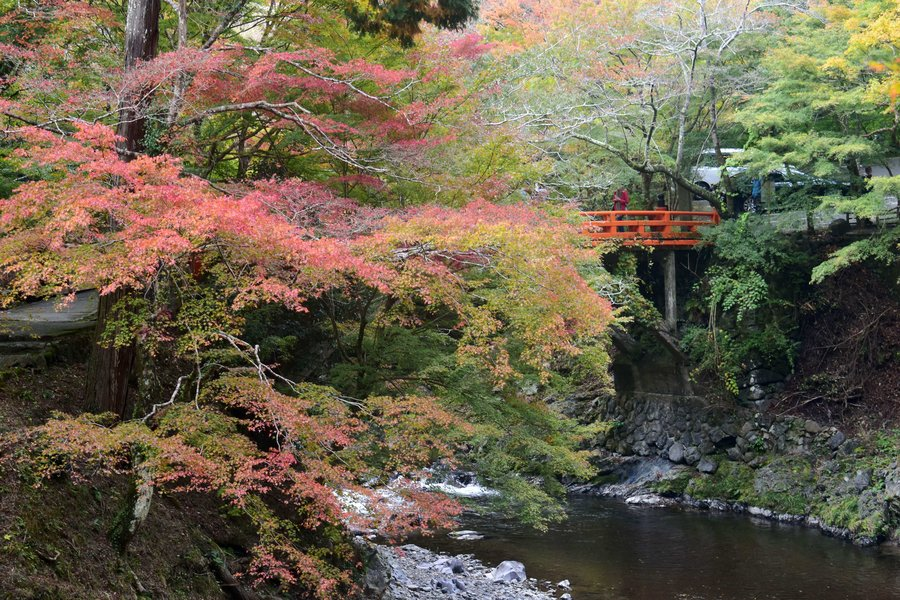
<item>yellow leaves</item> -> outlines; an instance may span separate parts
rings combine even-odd
[[[884,113],[888,114],[893,112],[897,100],[900,95],[900,58],[897,61],[892,64],[878,63],[871,63],[870,68],[877,73],[886,74],[886,76],[871,81],[865,92],[865,97],[866,101],[876,104],[882,103],[885,97],[890,99],[890,106],[885,107]]]
[[[828,58],[821,64],[820,69],[822,72],[831,76],[842,76],[848,78],[852,77],[858,72],[858,68],[850,64],[850,63],[844,56],[834,56]]]
[[[580,341],[601,338],[612,317],[610,304],[593,292],[576,269],[581,262],[597,259],[589,249],[584,249],[576,226],[566,222],[567,215],[556,215],[531,207],[474,202],[459,210],[428,208],[402,218],[391,219],[380,233],[377,249],[398,272],[392,286],[397,308],[415,308],[419,303],[451,309],[460,319],[461,337],[458,356],[462,362],[471,362],[490,372],[497,381],[505,381],[516,374],[511,355],[535,370],[544,382],[550,377],[551,364],[560,357],[575,358],[581,354]],[[513,339],[524,346],[513,352],[510,348]]]
[[[862,28],[851,37],[848,47],[849,51],[867,51],[888,45],[900,48],[900,8],[896,7],[894,9],[882,13],[867,26],[862,22]]]
[[[856,22],[856,19],[852,19],[853,15],[851,8],[841,5],[830,4],[824,1],[818,8],[830,22],[843,23],[847,26],[848,21]]]
[[[893,107],[900,92],[900,60],[894,58],[900,49],[900,4],[895,2],[894,8],[883,12],[869,24],[853,35],[848,42],[847,56],[864,56],[877,58],[868,62],[868,67],[878,74],[877,80],[871,82],[866,96],[876,102],[881,98],[888,97]]]

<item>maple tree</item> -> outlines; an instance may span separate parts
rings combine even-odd
[[[528,373],[546,382],[558,361],[579,361],[584,369],[601,372],[606,364],[604,331],[610,320],[610,307],[593,292],[577,271],[578,263],[590,261],[594,252],[581,248],[577,226],[537,208],[473,202],[460,209],[427,207],[401,212],[367,208],[315,184],[298,181],[261,181],[241,197],[223,194],[198,177],[185,173],[179,160],[167,155],[120,160],[115,132],[104,126],[75,122],[75,133],[64,137],[39,128],[19,129],[21,169],[42,175],[21,185],[0,207],[0,264],[5,280],[3,303],[36,296],[64,297],[84,287],[97,287],[103,295],[126,289],[145,292],[115,305],[102,340],[113,348],[138,342],[148,355],[168,352],[193,369],[181,377],[169,400],[125,413],[139,418],[108,428],[105,421],[81,417],[54,420],[34,432],[39,471],[49,477],[58,470],[128,472],[145,485],[173,491],[210,491],[251,518],[260,538],[248,575],[313,590],[321,597],[332,597],[350,585],[349,573],[327,566],[349,560],[348,549],[324,559],[309,555],[297,530],[323,535],[343,519],[355,519],[388,533],[445,524],[456,506],[420,486],[423,470],[440,460],[459,461],[458,451],[473,437],[499,444],[506,435],[465,405],[442,407],[441,398],[424,396],[413,388],[396,390],[356,389],[352,398],[332,389],[288,383],[263,364],[252,347],[235,338],[252,307],[276,304],[297,312],[327,292],[366,304],[356,331],[367,344],[371,329],[420,328],[437,315],[456,333],[455,360],[497,387]],[[533,413],[515,446],[494,451],[518,461],[539,451],[557,457],[545,474],[552,492],[552,475],[590,473],[585,457],[572,446],[578,428],[558,421],[547,408],[529,407]],[[398,505],[363,484],[378,476],[386,484],[401,474],[407,483],[390,487],[393,493],[410,499]],[[366,497],[371,505],[361,515],[350,515],[330,491]],[[350,354],[351,369],[361,367],[365,357]],[[279,505],[299,516],[284,520]],[[545,512],[533,516],[537,524],[555,513]],[[543,437],[537,448],[526,443]]]
[[[890,161],[900,153],[898,138],[900,116],[892,90],[897,86],[897,74],[890,67],[900,43],[896,2],[857,2],[849,6],[842,3],[821,2],[814,15],[797,15],[786,24],[784,42],[766,52],[763,63],[767,78],[764,87],[747,101],[735,117],[746,127],[750,138],[743,162],[753,173],[766,173],[787,164],[818,177],[849,181],[852,193],[812,198],[806,206],[823,206],[863,218],[874,218],[885,210],[885,199],[900,192],[900,177],[890,169]],[[876,236],[843,246],[812,272],[815,283],[843,268],[871,258],[889,264],[897,261],[897,234],[883,228]],[[865,167],[882,166],[888,176],[867,178]]]
[[[353,585],[354,552],[342,537],[347,528],[375,528],[388,535],[446,525],[460,507],[423,483],[435,465],[477,467],[491,484],[510,492],[503,501],[536,525],[558,517],[559,475],[587,476],[592,470],[576,443],[587,431],[515,391],[523,378],[547,382],[570,368],[602,375],[607,360],[604,333],[612,312],[578,273],[580,264],[594,260],[563,211],[495,203],[514,191],[524,175],[512,172],[532,157],[512,151],[508,132],[485,132],[473,118],[472,94],[460,84],[489,47],[476,35],[428,34],[416,50],[403,50],[421,21],[454,28],[470,17],[474,5],[459,1],[395,12],[400,3],[370,5],[353,17],[372,37],[354,37],[328,4],[282,3],[276,13],[261,13],[259,2],[210,3],[137,1],[120,3],[41,2],[21,5],[3,16],[5,46],[2,111],[10,150],[3,162],[18,173],[18,186],[0,204],[0,301],[5,306],[35,297],[54,297],[64,304],[78,289],[97,288],[102,298],[99,341],[106,363],[89,365],[89,373],[114,372],[112,391],[86,407],[109,413],[56,418],[29,433],[33,467],[41,478],[66,473],[79,480],[101,473],[124,473],[134,482],[134,504],[125,507],[112,533],[123,548],[132,542],[155,493],[209,493],[251,522],[257,541],[244,577],[325,598],[343,596]],[[240,339],[257,313],[274,307],[291,315],[309,315],[338,349],[331,387],[290,381],[259,357],[259,346]],[[432,362],[392,366],[374,359],[400,336],[420,338]],[[403,208],[429,200],[458,206]],[[241,34],[254,22],[254,36]]]
[[[387,171],[378,164],[392,147],[400,151],[426,131],[432,108],[420,101],[403,111],[390,88],[408,89],[416,72],[410,69],[391,69],[374,62],[337,57],[332,51],[317,46],[311,32],[291,30],[289,35],[307,33],[298,50],[283,51],[285,23],[308,22],[307,6],[286,4],[272,18],[259,44],[248,49],[238,43],[229,47],[221,43],[243,19],[256,19],[256,2],[237,2],[223,12],[183,2],[162,4],[157,0],[128,2],[125,15],[119,15],[116,5],[94,6],[78,3],[40,2],[36,25],[29,6],[8,14],[7,21],[21,29],[14,73],[7,83],[23,101],[6,103],[3,107],[11,119],[65,132],[73,118],[100,121],[117,118],[120,156],[126,161],[143,151],[158,152],[166,147],[209,145],[203,154],[214,157],[205,169],[207,177],[229,157],[218,153],[217,145],[237,137],[231,147],[238,149],[237,177],[243,179],[251,167],[243,151],[250,144],[276,163],[265,167],[271,175],[284,175],[286,157],[297,155],[298,135],[307,137],[306,143],[341,165],[357,171],[344,173],[343,182],[379,186],[378,180],[362,174],[379,175]],[[73,72],[74,62],[61,59],[54,49],[94,22],[106,28],[116,27],[118,17],[124,16],[125,69],[119,81],[108,77],[109,59],[96,63],[97,71],[76,78],[92,86],[84,90],[58,84]],[[127,390],[138,348],[96,347],[87,394],[87,406],[125,414],[128,402]],[[391,23],[390,35],[408,35],[411,27],[421,19],[455,27],[473,15],[470,7],[450,3],[443,14],[418,10],[367,16],[369,26]],[[159,28],[165,9],[172,8],[179,25],[175,48],[160,47]],[[214,17],[212,31],[202,31],[195,47],[187,23],[189,9],[193,16]],[[102,330],[115,303],[130,292],[124,289],[102,296],[98,329]],[[233,121],[236,114],[239,131],[217,132],[211,141],[196,138],[197,127],[217,127],[220,122]],[[100,53],[82,41],[83,61]],[[84,94],[100,82],[108,88],[107,94]],[[168,106],[164,120],[157,117],[161,104]],[[336,115],[318,114],[328,104]],[[101,48],[111,41],[93,36]],[[67,106],[64,115],[55,114],[59,105]],[[118,107],[114,114],[107,107],[114,102]],[[49,111],[45,100],[54,97]]]

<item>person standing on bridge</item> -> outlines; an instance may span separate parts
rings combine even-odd
[[[621,187],[613,194],[613,211],[627,211],[630,198],[628,191],[625,187]],[[617,230],[621,232],[626,230],[628,228],[622,227],[618,227]],[[623,215],[617,215],[616,220],[623,220]]]

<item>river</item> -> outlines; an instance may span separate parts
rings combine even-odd
[[[618,500],[576,495],[569,500],[569,520],[541,533],[495,518],[466,514],[462,526],[485,534],[485,540],[455,540],[443,535],[416,542],[429,548],[457,554],[470,553],[490,565],[507,559],[524,562],[529,576],[556,581],[565,578],[571,580],[573,600],[849,600],[900,600],[900,547],[859,548],[843,541],[824,536],[817,530],[750,518],[740,515],[667,508],[631,507]]]

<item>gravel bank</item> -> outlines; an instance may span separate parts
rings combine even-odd
[[[412,544],[397,547],[374,545],[369,546],[369,566],[366,579],[367,597],[372,599],[389,600],[422,600],[454,598],[460,600],[554,600],[571,598],[566,588],[547,582],[540,582],[526,575],[524,565],[513,561],[506,561],[495,567],[488,567],[470,555],[450,556],[436,553]]]

